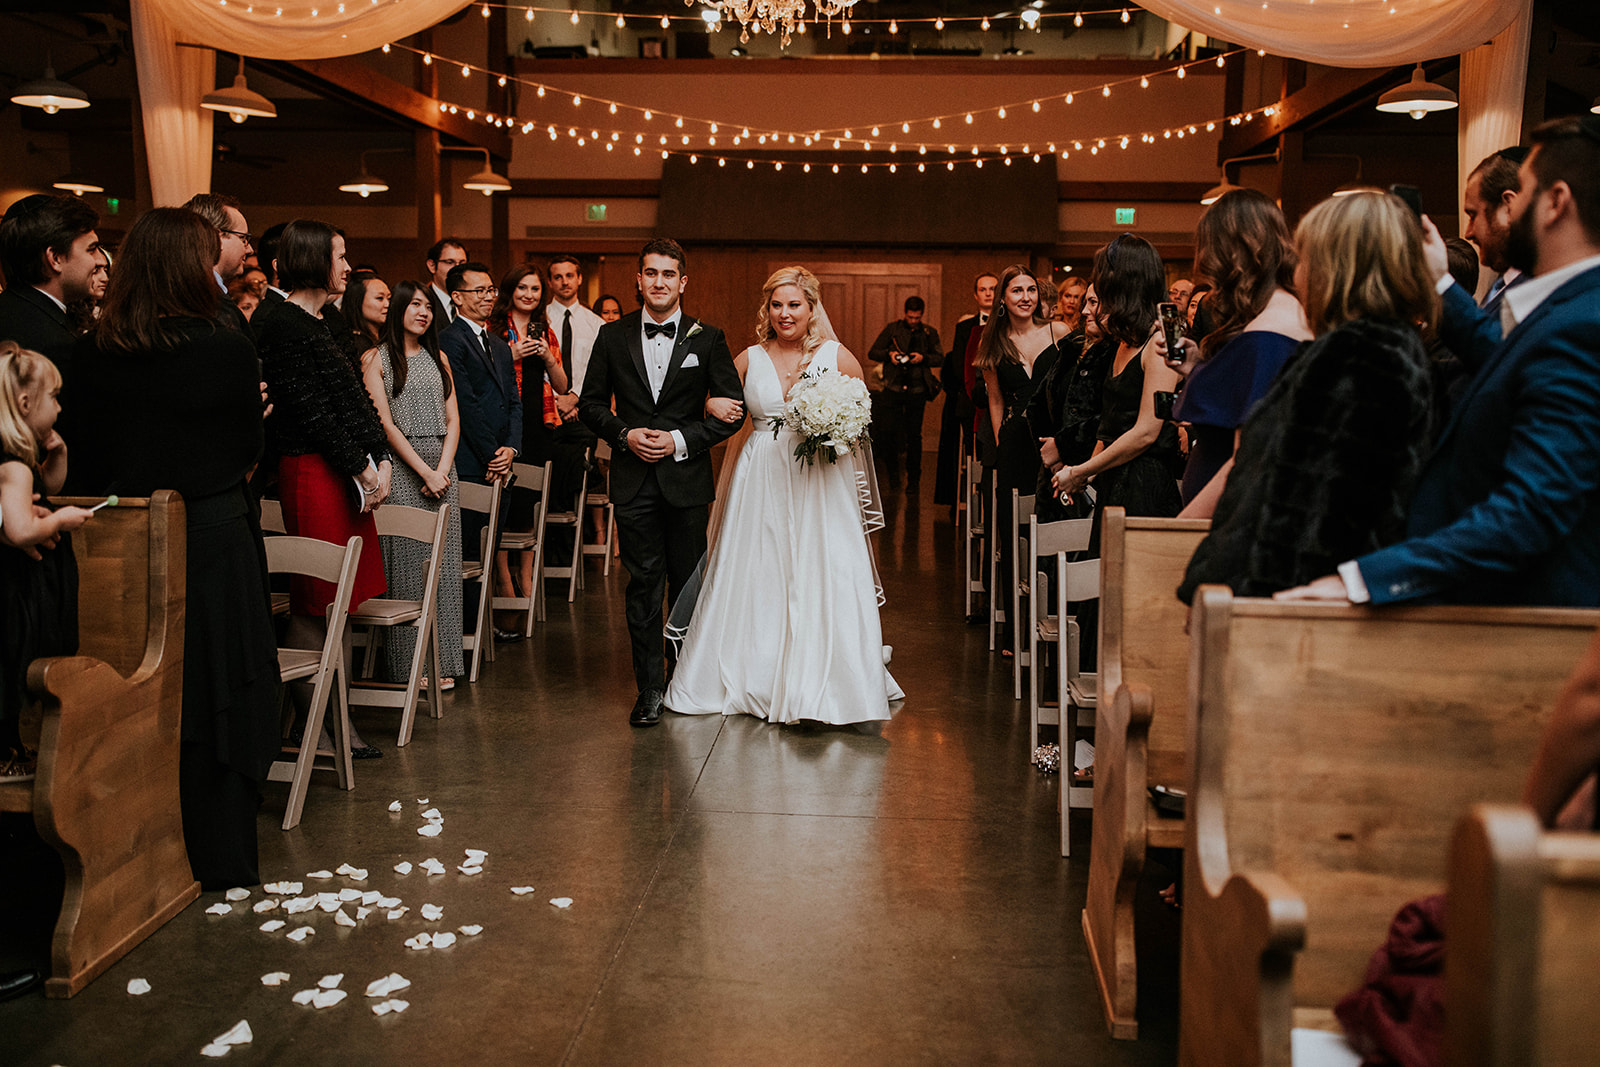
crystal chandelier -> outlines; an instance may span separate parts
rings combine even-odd
[[[725,19],[739,22],[742,27],[740,38],[741,43],[748,43],[750,30],[755,30],[779,34],[782,47],[788,45],[794,32],[804,32],[807,8],[806,0],[684,0],[687,7],[699,2],[716,13],[718,21]],[[816,12],[812,20],[831,19],[847,13],[858,0],[812,0]]]

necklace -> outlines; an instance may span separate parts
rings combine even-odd
[[[780,366],[778,358],[772,352],[767,352],[768,357],[779,377],[783,388],[783,394],[786,398],[796,382],[808,366],[810,361],[802,351],[797,357],[792,370],[785,370]]]

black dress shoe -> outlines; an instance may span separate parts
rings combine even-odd
[[[639,693],[629,717],[630,725],[636,727],[647,727],[656,725],[660,720],[663,707],[664,694],[662,690],[654,688],[647,688]]]
[[[44,977],[43,972],[35,968],[3,974],[0,974],[0,1001],[5,1001],[28,993],[42,985]]]
[[[497,643],[509,643],[519,641],[523,638],[523,634],[518,631],[510,631],[494,628],[493,633],[493,640]]]

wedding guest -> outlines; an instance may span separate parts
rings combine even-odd
[[[275,303],[287,297],[287,292],[278,286],[278,272],[276,260],[278,244],[287,223],[277,223],[263,230],[256,242],[258,267],[263,274],[264,286],[259,294],[262,303]]]
[[[1080,276],[1074,276],[1067,279],[1059,289],[1057,308],[1057,317],[1069,333],[1081,332],[1083,328],[1083,300],[1088,287],[1088,281]]]
[[[1034,491],[1040,459],[1038,444],[1025,414],[1035,391],[1056,360],[1056,343],[1067,335],[1061,327],[1045,317],[1037,280],[1028,266],[1018,264],[1005,269],[996,288],[1001,310],[991,317],[981,333],[974,365],[980,371],[988,423],[996,428],[994,475],[1001,512],[995,519],[998,529],[1009,532],[1012,490],[1025,494]],[[1000,573],[1008,583],[1016,541],[1006,533],[997,537],[1000,556]],[[1003,656],[1008,654],[1014,621],[1007,617],[1004,628]]]
[[[925,302],[919,295],[906,297],[902,318],[885,326],[868,351],[870,360],[883,364],[883,389],[876,399],[874,422],[882,422],[878,437],[890,489],[900,489],[903,462],[906,488],[914,494],[919,488],[922,456],[922,427],[926,405],[937,389],[937,380],[931,370],[944,361],[938,331],[923,321]]]
[[[99,305],[104,296],[109,279],[111,261],[109,253],[103,247],[96,250],[97,263],[90,277],[90,293],[85,299],[68,304],[67,311],[75,332],[82,334],[92,329],[99,313]]]
[[[343,291],[349,274],[343,236],[332,226],[315,220],[295,220],[282,230],[275,256],[277,278],[289,294],[283,300],[259,305],[252,321],[263,371],[274,406],[267,424],[268,445],[278,460],[279,489],[287,533],[344,545],[352,535],[364,539],[350,606],[383,594],[386,585],[375,524],[370,512],[388,496],[391,466],[385,432],[355,367],[338,347],[320,313],[331,297]],[[296,648],[321,648],[326,632],[325,610],[333,595],[331,583],[297,578],[292,584],[288,644]],[[381,756],[380,750],[361,741],[351,729],[352,754],[361,759]]]
[[[970,396],[968,376],[975,338],[979,336],[992,308],[998,276],[984,271],[974,281],[975,310],[958,320],[952,335],[953,342],[941,369],[940,382],[945,399],[941,412],[941,423],[935,482],[935,504],[951,506],[953,519],[959,489],[961,456],[970,450],[970,439],[975,411]]]
[[[61,378],[54,365],[40,354],[0,340],[0,513],[0,697],[0,779],[29,779],[35,774],[37,752],[23,744],[19,728],[22,713],[29,703],[25,680],[31,662],[37,657],[76,654],[78,636],[78,576],[70,534],[92,516],[85,508],[53,507],[47,497],[61,489],[67,470],[67,446],[54,427],[60,410]]]
[[[66,311],[67,304],[90,298],[93,275],[99,264],[98,214],[77,196],[35,194],[16,201],[0,221],[0,268],[5,274],[5,289],[0,294],[0,340],[13,340],[22,348],[38,352],[55,364],[70,390],[74,378],[69,361],[77,337]]]
[[[1185,314],[1196,288],[1195,284],[1190,278],[1180,277],[1171,282],[1168,289],[1168,300],[1177,305],[1180,312]],[[1205,274],[1197,264],[1196,271]]]
[[[267,288],[267,276],[259,267],[249,266],[243,272],[241,279],[246,289],[252,293],[258,300],[263,296]]]
[[[226,292],[233,283],[244,274],[246,258],[254,251],[254,239],[248,230],[241,202],[231,195],[212,193],[199,193],[189,199],[182,207],[197,214],[217,231],[219,236],[219,256],[214,268],[218,288]]]
[[[1160,333],[1156,307],[1167,294],[1164,269],[1154,247],[1138,236],[1122,234],[1097,253],[1091,282],[1100,300],[1100,327],[1117,345],[1104,387],[1097,445],[1090,458],[1078,465],[1064,465],[1051,479],[1056,494],[1076,495],[1093,480],[1097,491],[1096,520],[1091,548],[1098,550],[1100,518],[1106,507],[1120,506],[1133,516],[1171,517],[1178,513],[1180,501],[1174,475],[1178,457],[1176,428],[1155,413],[1155,393],[1173,391],[1179,379],[1155,346]]]
[[[259,296],[247,282],[241,279],[232,284],[229,289],[229,297],[248,323],[260,301]]]
[[[386,283],[374,274],[353,272],[340,306],[346,329],[355,339],[360,354],[364,355],[381,342],[391,304],[391,293]]]
[[[562,362],[570,387],[566,394],[557,393],[557,402],[564,426],[558,435],[561,439],[593,444],[594,436],[581,421],[575,419],[579,396],[595,339],[605,320],[578,301],[584,278],[579,260],[570,254],[558,254],[548,262],[550,296],[543,312],[560,346]]]
[[[447,282],[450,271],[468,261],[470,257],[463,241],[457,237],[445,237],[429,248],[426,254],[426,268],[430,279],[429,296],[436,331],[441,331],[453,321],[456,315],[456,310],[449,293]]]
[[[1040,309],[1047,319],[1054,321],[1058,319],[1058,312],[1059,288],[1047,278],[1041,280],[1039,285],[1040,297]]]
[[[1202,299],[1211,293],[1212,287],[1209,282],[1201,282],[1196,285],[1191,295],[1185,311],[1185,319],[1191,334],[1198,332],[1204,334],[1205,330],[1195,324],[1202,309]]]
[[[1174,366],[1188,379],[1173,408],[1173,419],[1188,426],[1189,453],[1181,488],[1185,517],[1209,517],[1225,481],[1239,426],[1301,344],[1312,339],[1300,304],[1292,291],[1296,257],[1287,225],[1277,203],[1259,191],[1243,188],[1227,193],[1208,208],[1197,227],[1195,269],[1214,281],[1209,301],[1209,329],[1194,349],[1196,362]]]
[[[605,323],[614,322],[621,318],[623,311],[619,300],[612,295],[604,294],[592,305],[592,309]]]
[[[1478,163],[1468,177],[1463,192],[1463,212],[1468,222],[1462,236],[1476,246],[1482,264],[1499,276],[1484,296],[1482,306],[1490,312],[1498,309],[1501,294],[1507,287],[1516,283],[1521,272],[1510,260],[1508,253],[1513,204],[1520,188],[1519,168],[1528,156],[1528,148],[1511,146],[1493,153]]]
[[[544,313],[550,294],[542,271],[534,263],[510,271],[502,281],[484,327],[489,333],[505,340],[511,352],[518,396],[522,401],[523,417],[519,460],[534,464],[553,463],[551,485],[547,488],[552,502],[571,500],[580,482],[586,448],[558,441],[555,432],[562,422],[555,398],[568,391],[562,355]],[[496,553],[497,596],[531,596],[533,577],[533,551],[518,552],[519,582],[513,587],[508,551]],[[506,496],[505,530],[532,531],[536,518],[539,493],[514,485]]]
[[[1087,499],[1080,499],[1071,506],[1063,503],[1051,485],[1051,478],[1062,466],[1081,464],[1090,458],[1096,446],[1105,376],[1118,346],[1104,337],[1098,325],[1099,302],[1093,287],[1085,286],[1081,330],[1064,336],[1056,345],[1056,357],[1029,404],[1027,414],[1031,433],[1039,444],[1040,465],[1034,489],[1036,513],[1042,523],[1088,515]]]
[[[220,241],[214,227],[190,209],[158,208],[143,213],[127,234],[97,329],[76,347],[83,434],[76,453],[86,493],[144,497],[167,487],[183,494],[187,533],[182,732],[178,783],[184,830],[193,875],[206,891],[258,883],[256,819],[268,770],[279,749],[278,645],[274,630],[262,537],[245,480],[261,454],[264,438],[256,348],[246,335],[216,320],[222,298],[213,273]]]
[[[1332,573],[1282,596],[1382,604],[1428,598],[1459,602],[1600,607],[1600,348],[1594,341],[1600,333],[1600,115],[1545,122],[1532,133],[1533,147],[1520,168],[1520,190],[1511,206],[1507,262],[1529,276],[1507,290],[1495,313],[1476,307],[1470,295],[1449,279],[1443,242],[1426,219],[1428,265],[1444,296],[1441,337],[1471,370],[1462,398],[1421,476],[1401,543],[1345,561]]]
[[[1178,595],[1188,603],[1199,583],[1227,583],[1240,596],[1266,596],[1323,576],[1339,563],[1403,539],[1407,510],[1428,449],[1431,414],[1431,370],[1418,325],[1436,322],[1438,303],[1422,252],[1422,232],[1404,202],[1388,193],[1369,191],[1328,199],[1311,210],[1298,226],[1296,289],[1304,294],[1306,317],[1317,340],[1292,359],[1241,427],[1233,471],[1221,489],[1210,533],[1194,553]]]
[[[436,511],[441,504],[450,507],[435,603],[435,623],[442,679],[428,679],[448,691],[464,673],[461,521],[455,457],[460,439],[459,411],[449,368],[439,353],[427,290],[418,282],[402,281],[394,289],[378,345],[363,356],[364,381],[384,428],[392,454],[396,457],[389,500],[396,504]],[[382,548],[388,592],[393,598],[422,601],[431,547],[408,538],[384,536]],[[402,626],[391,633],[385,647],[388,676],[394,682],[407,680],[415,649],[416,630]]]

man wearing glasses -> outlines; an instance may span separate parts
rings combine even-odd
[[[201,193],[194,196],[182,206],[199,215],[218,231],[220,244],[219,257],[214,269],[215,278],[225,298],[220,317],[224,324],[248,334],[248,322],[228,295],[229,285],[243,274],[245,261],[254,249],[254,239],[248,232],[240,201],[226,194]]]

